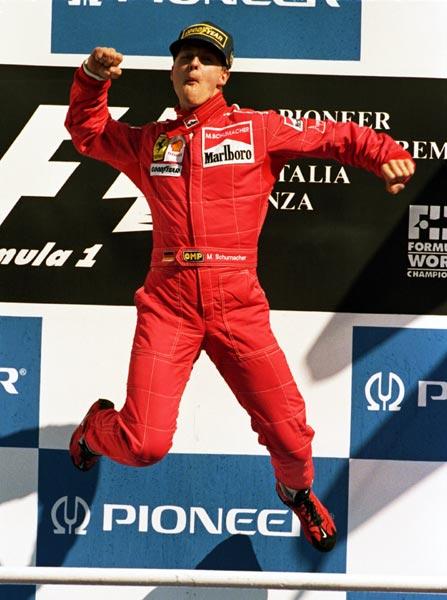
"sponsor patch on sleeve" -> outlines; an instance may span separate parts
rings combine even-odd
[[[323,120],[317,120],[313,123],[308,125],[307,129],[310,130],[315,130],[322,134],[324,134],[326,130],[326,128],[327,122]]]
[[[288,117],[284,117],[284,123],[289,126],[293,128],[299,132],[302,132],[304,129],[304,123],[302,119],[301,119],[294,118],[286,116]]]

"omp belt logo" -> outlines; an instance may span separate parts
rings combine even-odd
[[[447,278],[447,206],[433,205],[410,205],[409,210],[408,235],[408,261],[407,276],[413,278]]]
[[[204,260],[204,255],[201,251],[193,250],[184,250],[182,253],[182,257],[183,261],[192,263],[196,263],[203,262]]]
[[[53,506],[51,512],[51,517],[54,527],[53,533],[57,535],[87,535],[87,527],[90,521],[91,516],[91,512],[87,503],[81,498],[76,496],[73,503],[70,502],[68,496],[63,496],[56,501]]]
[[[0,387],[1,385],[7,394],[14,395],[18,395],[19,392],[15,384],[18,382],[20,376],[26,375],[27,371],[23,368],[19,370],[12,368],[0,368]]]
[[[202,140],[202,152],[203,166],[206,167],[231,164],[245,164],[254,162],[254,150],[252,126],[252,122],[245,122],[233,125],[222,128],[204,128]]]
[[[365,395],[368,402],[368,411],[388,411],[392,412],[401,410],[400,404],[401,404],[405,394],[405,387],[403,381],[399,376],[392,372],[388,373],[388,382],[384,385],[382,372],[378,372],[370,377],[365,386]],[[386,384],[386,390],[384,388]]]

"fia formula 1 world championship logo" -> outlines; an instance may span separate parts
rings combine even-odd
[[[411,278],[422,278],[443,279],[447,278],[447,206],[433,205],[409,205],[408,239],[408,261],[407,276]]]

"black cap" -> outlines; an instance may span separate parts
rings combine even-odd
[[[210,22],[204,22],[193,24],[183,29],[180,33],[178,39],[171,44],[169,49],[175,59],[182,45],[186,42],[192,42],[196,41],[209,44],[218,50],[224,60],[224,64],[230,69],[233,61],[233,54],[234,48],[231,34]]]

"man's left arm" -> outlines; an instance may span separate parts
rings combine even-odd
[[[271,156],[281,162],[302,157],[310,157],[335,159],[341,163],[367,170],[384,179],[387,191],[392,194],[396,194],[403,190],[415,171],[415,164],[410,154],[386,133],[379,133],[368,127],[362,127],[352,122],[345,123],[329,121],[316,121],[308,119],[294,120],[270,112],[269,120],[268,151]]]

